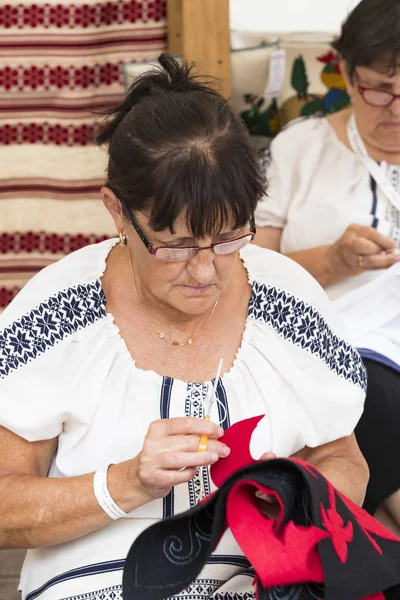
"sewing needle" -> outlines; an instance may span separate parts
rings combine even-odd
[[[218,366],[211,397],[208,404],[207,413],[205,417],[206,420],[210,420],[210,415],[212,407],[216,398],[216,392],[220,377],[222,369],[223,359],[221,358]],[[208,446],[208,437],[204,434],[200,439],[198,450],[199,452],[203,452],[207,450]]]

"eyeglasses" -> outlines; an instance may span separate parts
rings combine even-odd
[[[160,259],[171,262],[188,261],[195,257],[201,251],[211,249],[217,255],[228,255],[238,252],[247,245],[254,239],[256,233],[254,219],[251,220],[250,227],[250,233],[243,236],[222,242],[215,243],[205,247],[193,246],[161,246],[154,248],[152,244],[133,217],[129,215],[129,220],[150,254]]]
[[[400,96],[387,91],[376,88],[367,88],[359,85],[357,88],[364,101],[371,106],[376,107],[387,107],[391,106],[394,101],[400,97]]]

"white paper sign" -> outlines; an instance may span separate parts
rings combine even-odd
[[[282,91],[286,70],[286,49],[280,49],[278,50],[274,50],[270,56],[269,73],[268,81],[264,93],[264,98],[269,99],[279,97]]]

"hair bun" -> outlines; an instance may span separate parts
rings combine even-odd
[[[100,114],[107,117],[114,117],[111,121],[97,138],[98,144],[102,144],[110,141],[115,131],[122,121],[132,108],[147,97],[156,93],[161,90],[165,91],[184,92],[199,90],[204,91],[204,87],[200,82],[198,77],[192,73],[193,67],[188,65],[183,59],[180,61],[167,54],[162,53],[158,59],[158,65],[142,74],[136,78],[130,87],[124,100],[120,105],[102,112]],[[210,88],[209,93],[214,93]],[[204,83],[203,77],[201,82]]]
[[[194,75],[191,75],[192,69],[184,60],[180,61],[166,54],[161,54],[158,59],[161,68],[160,73],[163,79],[167,77],[167,82],[170,88],[175,89],[183,88],[186,89],[191,87],[191,84],[194,79]]]

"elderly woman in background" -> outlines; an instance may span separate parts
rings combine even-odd
[[[364,359],[368,373],[368,387],[365,412],[356,430],[357,441],[368,462],[371,474],[365,506],[371,513],[375,513],[387,525],[400,535],[400,472],[397,461],[400,453],[400,259],[399,251],[400,235],[400,4],[391,0],[362,0],[345,22],[340,37],[333,44],[341,59],[341,70],[352,100],[352,107],[326,118],[304,120],[290,127],[273,141],[268,176],[270,184],[269,197],[259,205],[256,216],[258,228],[256,244],[280,251],[307,269],[326,290],[329,297],[334,299]]]
[[[188,509],[212,490],[208,466],[231,452],[219,439],[230,423],[265,413],[269,424],[264,457],[297,455],[314,465],[344,494],[362,504],[369,472],[352,433],[364,407],[365,370],[357,352],[345,340],[345,333],[324,292],[309,274],[287,258],[248,244],[254,237],[254,210],[265,193],[264,179],[244,126],[223,98],[191,75],[187,68],[166,56],[160,58],[161,68],[139,78],[99,139],[109,143],[108,181],[100,194],[120,237],[82,249],[40,272],[22,291],[0,318],[0,547],[30,548],[20,580],[24,600],[121,598],[123,561],[136,536],[155,521]],[[212,597],[253,598],[253,575],[236,542],[227,534],[222,538],[214,558],[183,597]],[[204,403],[221,357],[224,363],[210,420],[205,419]],[[204,451],[200,451],[201,436],[209,438]]]

